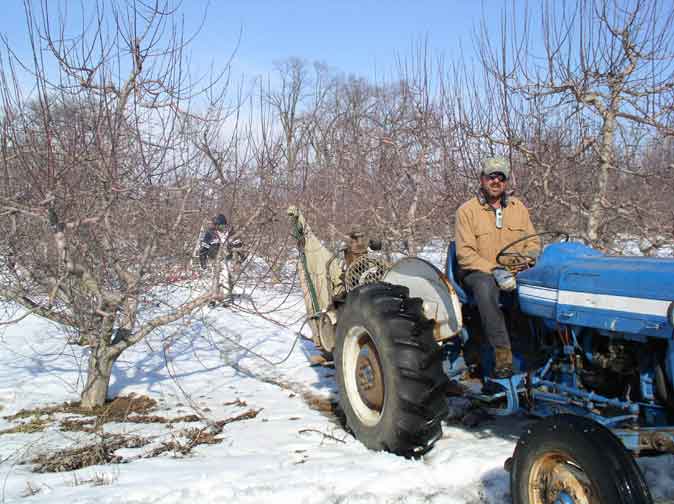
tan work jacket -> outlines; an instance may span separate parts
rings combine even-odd
[[[514,197],[507,198],[506,204],[503,208],[503,224],[501,229],[496,228],[496,217],[494,209],[487,203],[476,196],[461,206],[457,211],[455,223],[455,237],[458,263],[461,269],[469,271],[477,270],[489,273],[498,266],[496,259],[497,253],[510,243],[526,235],[535,233],[528,210],[520,200]],[[539,240],[526,240],[512,249],[527,255],[538,252],[539,247]]]

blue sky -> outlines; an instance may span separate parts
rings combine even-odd
[[[213,2],[209,19],[215,18],[202,42],[225,38],[233,41],[240,26],[243,30],[239,58],[244,63],[262,69],[268,68],[273,60],[296,56],[313,61],[322,61],[345,72],[368,76],[376,68],[384,70],[392,65],[396,54],[407,54],[414,43],[427,38],[431,47],[444,52],[458,51],[460,39],[469,46],[473,29],[479,22],[482,10],[479,2],[471,2],[466,0],[405,2],[400,0],[378,1],[369,0],[327,1],[283,1],[271,2],[253,1]]]
[[[462,46],[465,53],[471,50],[474,31],[483,19],[494,29],[498,27],[501,11],[513,7],[510,1],[428,0],[410,1],[394,0],[378,1],[370,0],[314,1],[306,0],[265,1],[259,0],[212,0],[209,5],[206,0],[185,0],[182,7],[188,31],[194,30],[200,23],[204,10],[208,7],[206,23],[192,49],[193,61],[200,67],[211,62],[224,63],[234,49],[241,33],[241,39],[234,61],[234,73],[265,74],[273,70],[273,62],[293,57],[322,62],[339,71],[364,77],[382,76],[393,69],[396,55],[408,56],[414,44],[427,39],[431,51],[451,59],[460,56]],[[26,48],[25,25],[22,0],[2,0],[3,12],[0,31],[8,37],[13,46]],[[76,18],[81,0],[71,0],[60,4],[68,6],[71,21]],[[50,5],[58,6],[60,0],[50,0]]]

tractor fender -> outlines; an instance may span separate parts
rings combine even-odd
[[[317,346],[329,354],[333,352],[335,344],[337,317],[337,311],[333,308],[328,309],[328,310],[321,312],[317,322],[317,338],[315,338]]]
[[[428,261],[415,257],[406,257],[393,264],[384,276],[382,281],[396,285],[408,287],[410,297],[415,297],[423,300],[422,310],[426,318],[434,321],[433,335],[436,341],[444,341],[457,335],[462,330],[462,323],[461,304],[458,295],[445,274]]]

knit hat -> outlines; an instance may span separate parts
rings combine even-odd
[[[216,225],[226,225],[227,223],[226,217],[222,214],[217,214],[213,219],[213,223]]]

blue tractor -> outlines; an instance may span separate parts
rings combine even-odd
[[[343,263],[340,254],[316,253],[322,247],[299,214],[291,215],[302,261],[301,278],[316,344],[334,358],[341,408],[348,428],[367,447],[415,457],[429,451],[442,433],[441,422],[446,418],[448,382],[455,381],[466,396],[485,405],[495,415],[522,413],[541,418],[520,439],[508,467],[514,504],[621,503],[649,503],[652,499],[633,455],[674,452],[674,259],[608,256],[561,233],[542,233],[520,239],[501,250],[497,261],[527,267],[517,275],[517,290],[501,299],[511,333],[516,374],[507,380],[490,380],[492,357],[486,345],[481,344],[478,318],[470,295],[458,281],[454,244],[450,244],[445,273],[420,258],[405,258],[389,265],[367,253]],[[515,246],[520,240],[555,238],[535,259],[518,255]],[[491,381],[499,385],[488,395],[482,394],[479,382]]]
[[[581,243],[571,241],[564,235],[564,241],[548,245],[535,261],[511,251],[516,242],[503,249],[499,257],[531,266],[517,275],[517,289],[513,296],[504,295],[503,305],[510,318],[520,322],[511,332],[519,374],[509,380],[495,380],[502,385],[507,402],[499,414],[510,414],[520,410],[545,419],[523,436],[510,463],[513,499],[518,502],[651,502],[647,488],[630,454],[674,453],[674,265],[674,260],[665,258],[608,256]],[[475,309],[470,297],[456,280],[457,266],[453,243],[448,254],[447,275],[462,301],[465,315]],[[481,366],[488,369],[489,357],[483,347],[479,353]],[[458,361],[455,350],[450,356],[451,364]]]

